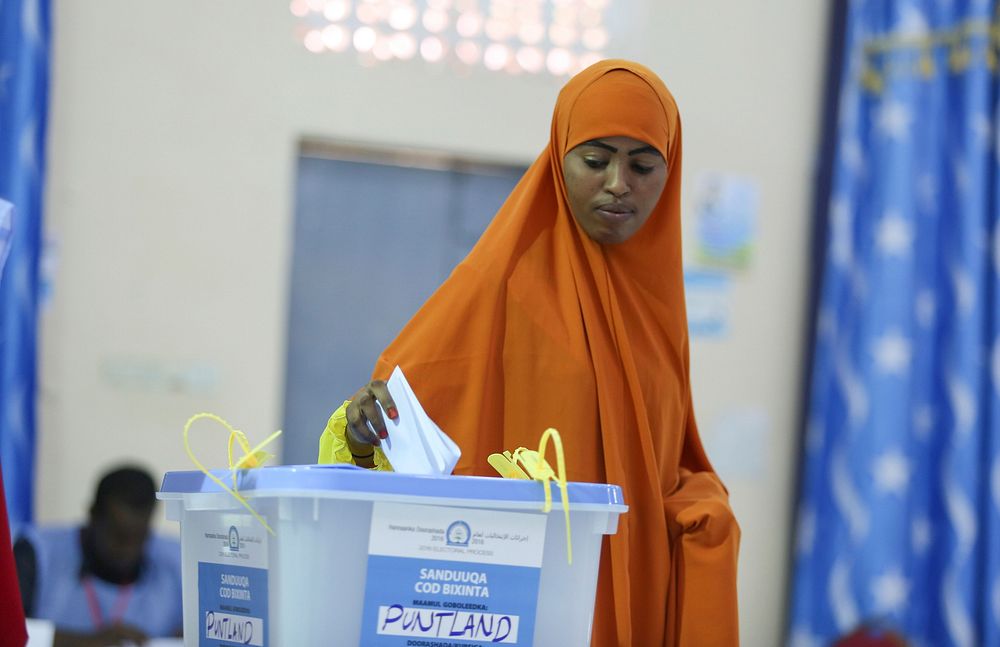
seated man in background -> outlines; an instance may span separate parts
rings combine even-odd
[[[53,621],[56,629],[54,647],[98,647],[144,643],[148,637],[180,636],[182,627],[181,563],[179,542],[150,534],[150,521],[155,502],[155,486],[150,475],[142,469],[126,466],[108,472],[99,481],[86,526],[33,528],[21,533],[14,547],[23,602],[27,616]]]

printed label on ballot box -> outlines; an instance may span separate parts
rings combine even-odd
[[[545,514],[504,512],[475,509],[377,502],[373,506],[362,627],[362,644],[380,647],[403,647],[417,644],[450,647],[487,644],[532,645],[546,521]]]
[[[232,645],[251,645],[257,647],[268,647],[268,609],[267,530],[250,515],[234,514],[206,514],[194,513],[189,515],[186,530],[198,567],[198,606],[199,630],[197,646],[202,647],[228,647]]]

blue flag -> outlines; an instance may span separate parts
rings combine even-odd
[[[0,4],[0,199],[16,206],[17,224],[9,238],[9,254],[0,285],[0,457],[10,519],[13,524],[30,520],[32,513],[35,437],[36,356],[37,318],[39,295],[39,259],[42,236],[42,197],[50,47],[50,0],[3,0]]]
[[[881,0],[849,3],[825,264],[817,313],[817,329],[799,505],[789,636],[793,647],[827,645],[864,623],[898,631],[917,647],[1000,645],[1000,229],[1000,114],[998,74],[998,6],[996,1]]]

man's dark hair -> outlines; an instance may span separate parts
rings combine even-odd
[[[155,503],[156,488],[152,478],[148,471],[138,466],[125,465],[108,472],[102,477],[98,484],[91,510],[91,515],[98,515],[103,513],[111,501],[116,501],[124,504],[133,509],[151,510]]]

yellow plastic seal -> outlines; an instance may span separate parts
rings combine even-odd
[[[488,458],[488,462],[503,478],[532,479],[542,482],[546,499],[542,511],[546,513],[551,511],[552,501],[550,482],[555,480],[561,489],[561,501],[564,509],[567,539],[567,562],[572,565],[572,553],[569,506],[564,454],[559,432],[553,428],[548,428],[542,435],[537,452],[521,447],[517,448],[513,453],[506,451],[501,454],[491,454]],[[554,471],[544,457],[548,439],[552,438],[556,453],[558,473]]]
[[[282,431],[278,430],[252,449],[245,434],[241,431],[236,429],[221,417],[211,413],[201,412],[188,419],[183,430],[183,440],[185,449],[191,461],[209,478],[227,492],[252,514],[255,519],[260,522],[269,533],[274,536],[274,532],[261,515],[257,513],[245,498],[239,493],[237,483],[237,471],[243,469],[250,469],[262,466],[272,455],[264,451],[265,447],[281,435]],[[228,442],[228,461],[232,479],[232,489],[210,472],[195,456],[189,444],[189,431],[194,422],[205,417],[219,423],[230,432]],[[234,462],[233,457],[233,443],[237,442],[245,454]]]

